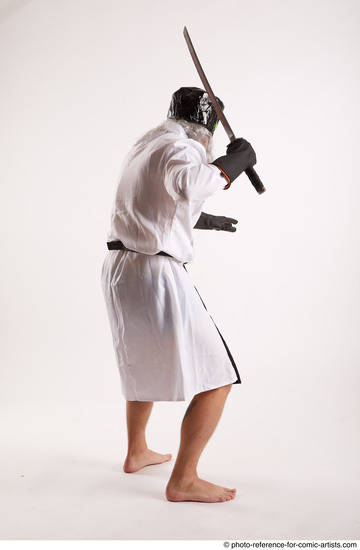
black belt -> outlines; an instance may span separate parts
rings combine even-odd
[[[138,252],[128,248],[120,241],[110,241],[112,242],[107,242],[107,248],[110,250],[120,250],[134,252]],[[159,252],[155,254],[169,257],[173,257],[171,255],[163,251]]]

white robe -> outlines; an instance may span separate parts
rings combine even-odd
[[[182,264],[193,260],[194,254],[192,231],[200,215],[204,200],[227,185],[218,168],[207,163],[205,148],[201,144],[187,137],[182,127],[174,121],[169,120],[165,131],[157,133],[139,146],[132,149],[125,160],[116,194],[108,241],[121,240],[125,246],[137,252],[115,250],[107,252],[102,271],[102,285],[108,312],[123,394],[128,401],[181,401],[191,399],[195,394],[235,382],[239,379],[217,330]],[[160,251],[166,251],[172,258],[155,255]]]

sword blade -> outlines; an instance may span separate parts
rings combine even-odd
[[[193,45],[186,27],[185,25],[183,32],[187,45],[195,66],[206,91],[217,115],[225,130],[231,142],[232,142],[236,139],[233,131],[217,101],[216,97],[211,87],[203,70]]]

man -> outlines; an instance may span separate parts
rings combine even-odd
[[[234,499],[236,491],[200,479],[197,474],[197,463],[220,418],[228,394],[233,383],[239,383],[240,379],[231,354],[188,277],[183,265],[194,258],[192,228],[234,231],[234,219],[208,215],[201,211],[205,199],[229,186],[240,173],[256,163],[255,153],[248,142],[240,138],[228,146],[227,154],[210,163],[209,155],[213,134],[219,120],[206,93],[198,88],[181,88],[173,94],[167,121],[138,141],[125,159],[112,213],[107,256],[102,269],[102,284],[108,311],[123,393],[127,403],[128,452],[124,465],[124,472],[132,473],[147,465],[163,463],[172,459],[170,454],[163,455],[147,449],[145,431],[154,401],[180,401],[192,399],[182,422],[180,447],[173,471],[166,489],[166,498],[171,501],[221,502]]]

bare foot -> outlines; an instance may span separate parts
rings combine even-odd
[[[172,456],[171,454],[163,454],[157,453],[148,449],[140,453],[128,454],[124,463],[123,469],[125,473],[133,473],[140,470],[144,467],[149,465],[160,464],[171,460]]]
[[[169,501],[177,502],[184,501],[193,501],[210,503],[217,502],[225,502],[234,499],[236,494],[236,489],[231,489],[216,485],[201,479],[196,478],[188,482],[175,482],[171,480],[169,482],[166,489],[166,496]]]

